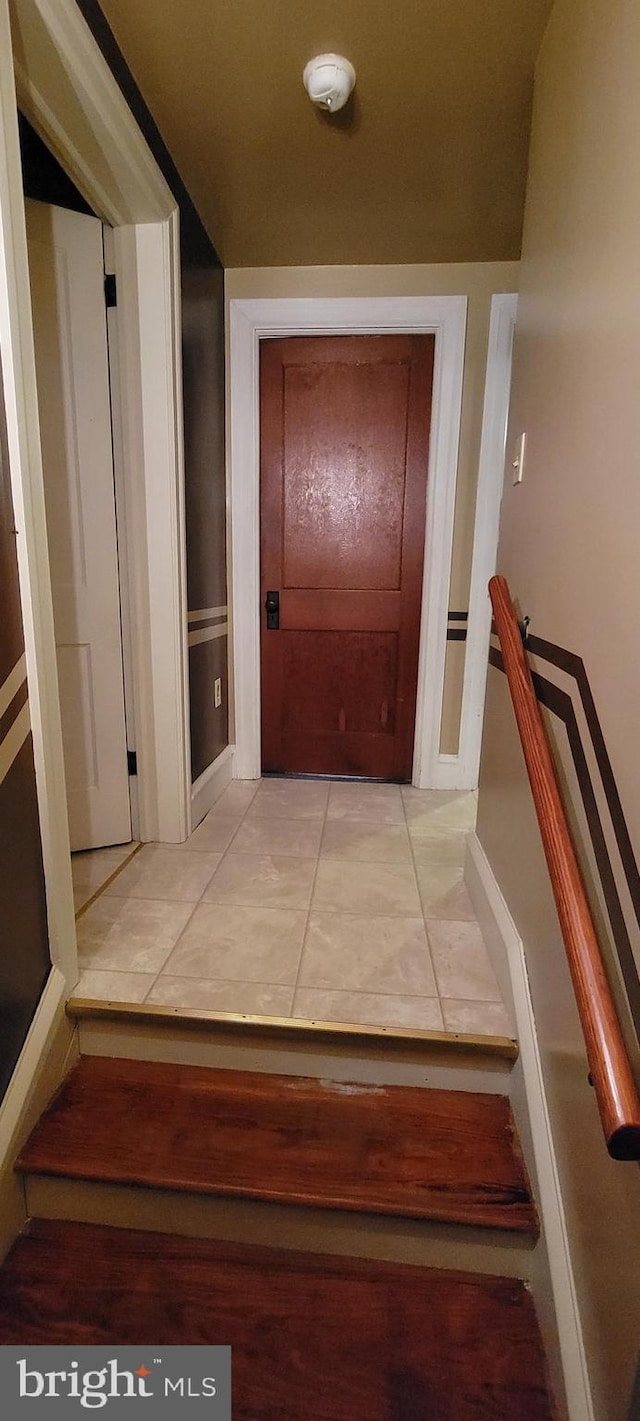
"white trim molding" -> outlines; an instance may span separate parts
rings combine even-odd
[[[131,628],[127,708],[129,739],[139,758],[134,804],[137,837],[179,842],[187,836],[190,810],[189,708],[188,700],[178,212],[176,201],[75,0],[12,0],[13,62],[7,0],[0,0],[3,111],[2,158],[8,174],[2,193],[2,241],[15,289],[12,346],[3,341],[14,501],[20,534],[22,597],[52,950],[71,978],[75,971],[75,940],[57,684],[42,481],[21,176],[13,83],[14,72],[21,108],[96,211],[113,226],[113,255],[120,299],[113,315],[117,329],[117,366],[113,385],[120,397],[116,423],[125,479],[119,479],[122,544],[126,621]],[[3,328],[11,305],[0,289]],[[18,411],[11,392],[14,381],[25,412]],[[15,454],[19,419],[22,423],[20,455]]]
[[[538,1203],[546,1248],[562,1374],[569,1421],[594,1421],[593,1405],[563,1202],[523,943],[481,844],[475,833],[467,838],[467,861],[465,879],[489,948],[497,942],[501,960],[495,960],[494,965],[503,993],[514,1013],[526,1099],[527,1122],[518,1119],[514,1100],[514,1113],[521,1138],[530,1137],[537,1181]],[[543,1323],[545,1307],[543,1299],[537,1301]]]
[[[187,835],[191,773],[190,768],[186,613],[185,528],[180,336],[179,242],[177,212],[164,221],[114,229],[114,255],[120,297],[116,306],[121,454],[127,477],[123,484],[125,513],[129,615],[134,688],[133,738],[138,757],[138,837],[144,841],[183,842]]]
[[[30,706],[46,893],[51,958],[71,986],[77,979],[77,959],[64,767],[39,427],[24,206],[12,61],[12,40],[7,0],[0,0],[0,338],[9,452],[9,469],[12,488]]]
[[[191,790],[191,831],[194,830],[220,797],[234,776],[234,746],[230,745],[222,750],[216,758],[198,778],[194,783]]]
[[[20,106],[95,211],[112,226],[167,220],[177,203],[99,47],[75,0],[10,0],[14,33],[14,71]],[[64,94],[60,89],[59,68],[65,77]]]
[[[49,562],[14,71],[19,85],[21,108],[71,174],[94,209],[115,225],[116,275],[129,300],[118,305],[122,443],[127,471],[131,612],[138,634],[133,654],[135,739],[139,758],[140,837],[180,841],[186,837],[190,812],[184,510],[182,457],[179,252],[176,202],[75,0],[13,0],[10,24],[8,0],[0,0],[0,338],[31,718],[52,961],[72,987],[78,976],[66,795]]]
[[[496,568],[500,513],[504,476],[505,448],[511,384],[512,353],[517,310],[517,294],[505,293],[492,296],[475,517],[459,748],[456,783],[450,788],[475,789],[478,783],[491,622],[491,606],[488,591],[488,583]]]
[[[413,783],[421,787],[448,787],[449,764],[439,752],[462,391],[467,299],[462,295],[439,297],[232,299],[230,303],[230,420],[232,608],[236,748],[235,775],[252,780],[261,774],[260,700],[259,461],[259,340],[297,335],[427,333],[436,335],[428,480],[425,552],[413,774]]]

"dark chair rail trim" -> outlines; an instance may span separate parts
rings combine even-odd
[[[622,908],[600,814],[573,703],[570,694],[536,672],[531,673],[538,700],[564,723],[566,730],[605,901],[635,1028],[640,1038],[640,981]],[[491,646],[489,656],[490,665],[504,673],[503,657],[498,648]],[[631,897],[631,890],[626,863],[621,852],[621,858]],[[620,848],[614,815],[611,814],[614,830]],[[594,751],[602,775],[601,763],[594,743]],[[611,813],[611,803],[602,778],[608,805]],[[531,643],[534,639],[530,637],[526,646],[531,649]],[[560,666],[559,660],[552,663]]]
[[[563,800],[548,734],[540,710],[540,688],[535,687],[527,653],[527,641],[505,577],[496,575],[491,578],[489,586],[502,657],[530,785],[582,1029],[591,1076],[607,1147],[614,1159],[640,1161],[640,1098],[598,937]]]
[[[579,656],[537,636],[529,635],[527,643],[528,649],[537,657],[550,663],[574,677],[578,688],[608,806],[636,917],[640,926],[640,873],[634,854],[612,767],[583,660]]]

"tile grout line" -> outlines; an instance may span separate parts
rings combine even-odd
[[[157,972],[153,975],[153,979],[141,1003],[146,1002],[149,994],[153,989],[157,981],[179,941],[192,919],[211,880],[220,864],[218,864],[207,882],[204,886],[200,895],[191,905],[191,911],[177,938],[170,948],[163,964]],[[189,899],[146,898],[141,895],[130,895],[126,896],[110,895],[110,899],[117,903],[156,902],[167,904],[177,904],[188,905]],[[107,968],[93,967],[90,963],[83,971],[87,970],[122,971],[132,975],[136,975],[136,968]],[[132,854],[127,861],[128,864],[136,854]],[[105,888],[109,885],[105,884]]]
[[[156,972],[150,986],[146,991],[144,997],[142,1001],[141,1005],[148,1001],[149,996],[154,989],[156,984],[161,977],[165,970],[166,963],[168,963],[169,959],[175,951],[176,947],[188,928],[189,924],[192,920],[197,908],[201,907],[202,898],[205,897],[205,893],[213,879],[218,871],[223,859],[225,856],[226,850],[223,850],[223,852],[220,856],[220,861],[213,870],[212,874],[206,883],[201,893],[194,903],[193,901],[191,914],[189,916],[175,940],[166,956],[165,960],[158,972]],[[238,833],[238,829],[242,823],[243,818],[245,818],[246,810],[242,814],[239,819],[238,824],[238,828],[236,828],[235,833]],[[174,901],[178,901],[178,899],[172,899],[167,898],[163,899],[158,899],[158,901],[170,902]],[[216,850],[201,850],[201,853],[216,853]],[[232,834],[232,838],[230,838],[229,843],[232,843],[233,838],[236,834]],[[154,899],[146,899],[146,901],[154,901]],[[221,793],[220,795],[220,799],[224,799]],[[192,850],[192,853],[196,853],[196,850]],[[148,1005],[155,1005],[152,1002]],[[247,804],[247,809],[249,809],[249,804]],[[199,829],[199,824],[195,827]],[[189,843],[189,840],[186,840],[186,843]],[[208,817],[205,813],[205,818]],[[192,831],[195,833],[195,830]],[[182,850],[182,852],[186,850]]]
[[[439,924],[444,923],[462,927],[472,924],[479,929],[481,941],[486,955],[488,956],[485,942],[477,918],[467,919],[428,917],[423,906],[423,914],[427,939],[434,968],[434,975],[442,1012],[445,1032],[449,1031],[454,1032],[460,1028],[448,1028],[444,1012],[444,1002],[455,1002],[471,1007],[480,1006],[493,1006],[497,1005],[506,1010],[505,1003],[501,992],[498,997],[488,998],[480,998],[447,994],[441,990],[438,977],[435,971],[435,964],[431,947],[431,939],[428,924],[432,922]],[[412,855],[415,861],[413,841],[409,832]],[[465,840],[473,829],[463,829]],[[407,816],[407,829],[410,822]],[[477,792],[472,792],[475,798]]]
[[[192,853],[219,853],[219,860],[197,898],[191,906],[191,911],[175,942],[171,946],[161,967],[155,972],[147,974],[138,972],[133,967],[92,967],[90,963],[84,970],[103,971],[110,974],[121,975],[149,975],[150,983],[140,1003],[148,1003],[148,999],[162,976],[185,976],[177,972],[166,972],[167,964],[189,927],[198,908],[202,903],[207,891],[230,852],[232,845],[256,799],[260,786],[263,781],[259,781],[249,801],[241,813],[236,826],[226,847],[222,852],[213,850],[191,850]],[[436,992],[435,997],[426,993],[408,993],[388,991],[366,991],[362,988],[349,989],[349,995],[362,996],[376,996],[382,999],[391,999],[408,995],[411,1000],[416,1001],[422,999],[426,1002],[437,1002],[444,1023],[443,1002],[445,998],[440,988],[433,958],[426,915],[421,897],[413,842],[409,828],[409,821],[406,802],[399,786],[402,808],[402,821],[409,843],[410,857],[424,925],[428,951],[433,973]],[[320,835],[308,907],[306,911],[306,919],[295,982],[293,986],[290,1015],[293,1021],[293,1007],[297,993],[313,904],[321,858],[324,834],[329,817],[329,809],[332,788],[335,782],[331,781],[321,820]],[[100,896],[120,874],[144,845],[138,845],[123,861],[98,889],[95,897]],[[503,1006],[502,1000],[497,998],[473,998],[449,996],[445,1000],[456,1001],[468,1006]],[[185,899],[144,899],[140,896],[130,895],[121,899],[122,903],[127,902],[158,901],[169,904],[185,904]],[[239,986],[248,985],[245,979],[207,977],[203,979],[209,982],[232,983]],[[281,983],[262,982],[250,985],[281,988]],[[189,851],[188,840],[185,845],[174,846],[178,852]],[[387,912],[376,916],[405,917],[405,914],[391,914]],[[332,989],[342,994],[348,990],[344,987]],[[466,922],[465,918],[442,921]],[[333,911],[339,916],[346,916],[338,909]],[[259,906],[238,903],[238,907]],[[376,862],[364,859],[356,862],[369,863]],[[157,849],[165,846],[156,844],[150,847]],[[284,821],[289,823],[297,821],[289,819]],[[449,1031],[445,1024],[443,1028],[445,1032]],[[197,980],[186,977],[186,981]],[[357,912],[350,915],[357,917]],[[117,895],[112,896],[118,901]]]
[[[384,999],[390,998],[394,999],[406,997],[427,1002],[434,1002],[438,999],[425,993],[413,994],[409,993],[373,991],[361,988],[302,988],[305,990],[316,991],[326,994],[357,996],[375,996]],[[177,973],[169,973],[165,975],[185,981],[198,981],[221,985],[257,986],[288,989],[288,984],[270,982],[261,980],[195,976],[193,977]],[[104,972],[115,975],[140,975],[154,977],[154,974],[134,969],[133,973],[127,968],[97,968],[92,970]],[[470,1006],[502,1005],[496,999],[447,998]]]
[[[313,906],[313,900],[321,857],[322,844],[325,828],[329,815],[329,807],[331,799],[331,790],[335,781],[333,781],[327,799],[320,842],[320,846],[316,866],[307,922],[303,939],[303,944],[294,991],[294,1003],[299,984],[299,979],[307,936],[310,916]],[[437,981],[432,959],[425,925],[425,936],[434,979],[436,986],[436,997],[419,994],[426,1001],[432,1002],[436,1001],[439,1007],[441,1019],[444,1020],[440,997],[438,992]],[[354,989],[358,995],[373,995],[381,997],[393,997],[408,996],[415,1000],[418,993],[365,992],[361,989]],[[411,861],[422,920],[424,924],[424,915],[412,850],[411,853]],[[403,817],[402,821],[411,845],[404,803],[399,786],[398,786]],[[406,918],[406,914],[393,914],[385,913],[374,915],[381,917]],[[349,916],[349,914],[341,910],[334,910],[335,914],[340,917]],[[363,915],[355,912],[350,914],[350,916],[358,917]],[[346,991],[345,987],[332,990]],[[382,821],[380,827],[388,827]]]
[[[319,862],[320,854],[320,849],[328,805],[329,795],[327,795],[327,799],[323,816],[318,853],[316,857],[316,866],[313,877],[309,906],[306,912],[306,919],[295,982],[292,989],[289,1016],[293,1021],[293,1006],[297,985],[297,981],[301,965],[307,928],[311,909],[311,899],[313,895]],[[247,808],[236,833],[238,832],[245,817],[249,810],[254,804],[260,789],[265,783],[270,783],[261,777],[258,784],[258,787]],[[261,857],[260,851],[250,854],[239,854],[235,856],[236,858],[249,857]],[[236,836],[234,833],[223,855],[223,859],[229,851]],[[266,905],[249,905],[245,904],[231,905],[228,904],[224,906],[235,906],[244,907],[248,906],[263,907]],[[266,857],[298,857],[294,855],[279,855],[267,854]],[[291,823],[292,821],[284,816],[274,816],[279,819],[282,818],[282,822]],[[274,987],[278,987],[284,984],[268,983],[263,983],[262,985]],[[220,864],[218,865],[210,881],[211,883],[222,863],[222,859]],[[291,909],[288,911],[304,911],[304,909]],[[305,820],[302,822],[316,822],[313,820]],[[299,858],[298,862],[304,862],[304,858]],[[265,820],[273,816],[265,815]],[[236,979],[224,979],[217,980],[234,980]]]
[[[107,888],[115,881],[124,868],[128,866],[136,856],[146,845],[140,841],[137,846],[112,875],[106,879],[98,891],[86,906],[87,909],[92,906],[97,899],[105,893]],[[91,962],[86,966],[82,966],[79,979],[83,976],[85,971],[121,972],[130,975],[141,975],[133,968],[95,967]],[[129,896],[118,897],[117,895],[109,895],[115,902],[148,901],[173,902],[179,900],[149,899],[133,899]],[[156,979],[154,975],[152,983],[141,1002],[145,1002],[149,991],[151,991]],[[78,951],[78,967],[80,970],[80,951]],[[82,912],[75,917],[83,916]]]
[[[354,996],[404,997],[413,995],[416,999],[428,1001],[438,1000],[433,996],[422,992],[412,994],[408,992],[386,991],[373,991],[363,988],[322,988],[307,989],[324,993],[346,994]],[[170,973],[169,976],[178,977],[186,981],[203,981],[223,984],[271,986],[284,988],[289,984],[275,983],[263,980],[192,976],[186,974]],[[156,980],[159,974],[140,969],[105,967],[87,969],[117,975],[134,975],[147,976]],[[497,998],[469,998],[445,996],[445,1000],[456,1001],[469,1006],[501,1006],[504,1004]]]
[[[192,920],[196,910],[200,903],[201,899],[198,899],[192,906],[192,910],[178,936],[172,945],[163,964],[155,975],[142,1001],[146,1003],[149,995],[153,990],[156,984],[177,945]]]
[[[429,933],[427,927],[427,921],[420,889],[420,884],[418,875],[413,842],[410,831],[406,805],[401,788],[400,793],[405,825],[408,838],[413,869],[420,906],[430,964],[432,969],[438,1003],[444,1031],[448,1030],[445,1020],[443,1004],[438,977],[436,971]]]
[[[171,956],[187,929],[209,886],[222,863],[229,848],[241,826],[255,796],[257,789],[240,817],[237,826],[211,875],[198,898],[192,903],[192,910],[178,936],[172,945],[163,964],[156,973],[150,975],[152,980],[140,1004],[146,1003],[158,980],[163,973]],[[181,845],[173,846],[154,842],[149,845],[140,843],[109,878],[105,882],[93,897],[100,897],[122,871],[144,847],[150,847],[154,849],[175,847],[178,852],[190,852]],[[121,899],[116,894],[109,895],[117,902],[141,902],[184,903],[185,899],[146,898],[141,895],[123,895]],[[82,971],[90,970],[99,971],[121,971],[133,975],[137,975],[134,968],[106,968],[94,967],[90,962]],[[191,852],[208,853],[219,852],[212,850],[191,850]],[[92,907],[94,899],[85,906]]]
[[[250,807],[253,802],[254,795],[239,819],[237,827],[227,845],[226,849],[222,852],[219,863],[216,866],[207,882],[204,886],[201,894],[194,904],[192,911],[173,945],[172,946],[163,965],[155,976],[142,1002],[147,1004],[149,995],[154,989],[159,979],[162,975],[172,955],[190,924],[194,916],[197,909],[201,904],[205,893],[213,880],[225,857],[235,836],[239,830]]]
[[[169,976],[178,974],[166,973],[166,968],[169,961],[191,923],[197,909],[202,904],[204,896],[226,858],[230,853],[231,847],[245,820],[246,816],[253,805],[262,783],[262,777],[258,782],[257,787],[249,802],[239,818],[238,823],[227,845],[221,854],[220,859],[207,883],[206,883],[198,900],[194,903],[192,912],[171,949],[163,965],[155,976],[142,1002],[147,1003],[150,995],[163,973]],[[243,979],[219,978],[209,977],[201,980],[218,981],[239,981]],[[272,987],[282,985],[266,982],[261,985]],[[206,852],[194,850],[192,852]]]
[[[166,968],[169,961],[191,923],[197,909],[202,904],[205,894],[230,851],[232,845],[244,822],[245,818],[252,806],[263,781],[259,780],[257,788],[240,817],[237,825],[210,878],[204,886],[201,894],[195,902],[191,913],[174,944],[173,944],[163,965],[155,976],[142,1001],[147,1004],[149,996],[154,989],[161,976],[165,974],[169,976],[178,974],[166,973]],[[218,981],[238,981],[242,979],[218,978],[209,977],[201,980]],[[266,982],[261,985],[273,987],[282,985]],[[185,901],[183,900],[160,900],[164,901]],[[193,852],[206,852],[193,850]]]
[[[311,888],[309,903],[296,975],[291,1002],[291,1017],[293,1018],[295,999],[297,992],[307,938],[321,856],[323,838],[328,816],[328,811],[333,780],[330,785],[325,804],[315,866]]]
[[[178,937],[170,948],[163,964],[157,972],[146,974],[152,977],[150,985],[141,1001],[141,1004],[147,1001],[148,996],[162,972],[180,938],[190,922],[200,901],[198,898],[191,906],[191,911]],[[157,902],[170,904],[182,902],[183,905],[188,906],[184,900],[152,899],[131,898],[115,898],[115,902],[125,903],[130,902]],[[105,971],[109,972],[116,971],[121,971],[131,975],[136,975],[136,969],[130,966],[126,968],[96,967],[90,965],[83,970]]]
[[[436,989],[436,997],[420,994],[426,1001],[437,1002],[443,1023],[444,1017],[435,970],[431,954],[416,870],[405,807],[400,785],[398,787],[402,812],[402,821],[409,840],[411,861],[420,909],[421,918],[424,925],[425,936]],[[331,790],[335,782],[332,781],[326,805],[320,844],[309,909],[303,942],[303,946],[294,991],[294,1001],[298,987],[301,968],[308,931],[309,921],[313,905],[313,900],[321,857],[322,842],[325,828],[329,813],[329,807],[331,799]],[[362,995],[376,995],[382,997],[397,997],[407,995],[415,1000],[416,993],[394,993],[384,992],[364,993],[362,989],[355,989]],[[374,916],[384,917],[407,918],[407,914],[396,914],[382,913]],[[341,917],[350,916],[342,910],[334,910],[335,914]],[[363,915],[355,912],[350,915],[357,917]],[[345,988],[332,990],[346,990]],[[381,822],[381,827],[385,827]]]
[[[224,850],[222,850],[220,862],[216,867],[212,876],[212,879],[221,866],[224,859],[229,852],[230,848],[241,828],[247,815],[253,804],[259,789],[262,781],[258,781],[258,787],[246,807],[241,816],[235,829]],[[191,850],[194,852],[198,852],[198,850]],[[233,781],[229,782],[233,784]],[[210,814],[213,811],[209,811]]]
[[[183,974],[166,971],[168,962],[188,929],[198,908],[202,904],[205,894],[216,876],[222,864],[230,853],[231,847],[258,795],[262,781],[259,781],[249,801],[241,813],[236,826],[226,847],[220,854],[219,861],[209,877],[197,899],[193,903],[189,915],[176,940],[171,946],[161,967],[156,972],[148,974],[151,980],[143,999],[145,1003],[162,976],[178,976]],[[293,986],[291,1010],[293,1011],[293,1005],[298,987],[308,932],[319,868],[322,856],[322,845],[326,824],[328,820],[332,787],[335,782],[331,781],[322,816],[318,851],[315,857],[315,866],[308,907],[306,913],[306,919],[295,982]],[[432,955],[429,934],[426,925],[426,918],[420,893],[412,839],[409,830],[409,824],[405,801],[400,790],[404,828],[409,841],[410,857],[417,889],[430,959],[432,967],[436,991],[436,997],[423,993],[409,993],[410,998],[422,997],[426,1001],[437,1001],[442,1015],[442,997]],[[103,892],[123,870],[143,845],[139,845],[107,879],[98,892]],[[89,964],[85,970],[112,972],[123,974],[132,972],[140,976],[133,967],[93,967]],[[122,902],[158,901],[168,903],[184,904],[185,899],[145,899],[134,894],[122,898]],[[378,991],[372,994],[384,998],[391,998],[407,995],[400,992]],[[207,977],[206,980],[223,982],[231,981],[235,983],[245,979]],[[472,1005],[480,1000],[475,998],[451,998],[451,1000],[467,1001]],[[178,852],[189,851],[188,840],[186,845],[175,846]],[[356,995],[373,995],[360,988],[354,989]],[[384,913],[377,916],[405,917],[406,915]],[[282,985],[265,982],[264,986],[278,986]],[[209,852],[213,854],[214,850],[197,851],[192,849],[191,852]],[[154,849],[163,847],[163,845],[152,845]],[[347,991],[345,987],[333,990]],[[238,904],[239,907],[252,906],[244,904]],[[345,915],[335,910],[340,917]],[[362,859],[362,863],[370,861]],[[351,915],[358,917],[357,913]]]
[[[199,978],[179,977],[175,974],[177,979],[187,983],[197,981],[221,987],[231,986],[259,988],[271,988],[286,989],[286,984],[275,984],[270,982],[254,981],[249,982],[245,979],[225,978]],[[347,994],[351,997],[378,997],[384,1001],[410,995],[390,992],[367,992],[360,988],[346,989],[307,989],[322,991],[324,995],[335,992],[338,997]],[[91,970],[118,977],[132,975],[152,977],[152,983],[145,995],[131,1005],[155,1004],[148,1002],[148,996],[158,978],[154,974],[117,968],[97,968]],[[446,1000],[454,1001],[465,1007],[499,1007],[503,1010],[503,1003],[495,999],[447,998]],[[250,1011],[246,1006],[241,1009],[219,1008],[221,1015],[249,1014],[260,1018],[269,1013]],[[390,1030],[399,1025],[402,1029],[412,1030],[412,1026],[407,1023],[366,1023],[354,1023],[360,1025],[380,1026]],[[439,999],[423,994],[412,996],[414,1002],[434,1002]],[[322,1017],[324,1022],[345,1025],[344,1017]],[[320,1020],[316,1012],[312,1017],[292,1017],[290,1012],[288,1016],[291,1021]],[[455,1028],[444,1028],[445,1034],[456,1036],[464,1029],[459,1026]],[[481,1035],[490,1035],[492,1032],[480,1026],[474,1026],[473,1031]],[[115,1000],[107,995],[96,999],[102,1001]],[[422,1027],[417,1029],[440,1031],[440,1027],[428,1028]],[[127,998],[118,999],[122,1005],[127,1005]],[[219,1009],[209,1008],[214,1012]],[[187,1011],[192,1009],[184,1006]]]
[[[186,982],[202,982],[218,986],[261,987],[286,989],[286,984],[231,978],[190,977],[181,974],[165,974]],[[338,989],[311,989],[307,990],[318,990],[325,994],[334,993],[339,996],[343,995],[369,997],[379,997],[384,1001],[412,995],[407,993],[387,992],[373,992],[360,988]],[[149,994],[155,984],[159,975],[163,975],[164,969],[158,974],[150,973],[134,969],[132,973],[128,968],[96,968],[91,970],[98,972],[104,972],[117,977],[133,975],[150,977],[152,982],[144,997],[140,999],[140,1004],[147,1002]],[[467,999],[451,998],[466,1006],[493,1006],[502,1004],[493,1000]],[[412,1001],[435,1002],[437,998],[420,993],[413,996]],[[328,1018],[329,1021],[335,1020],[338,1024],[344,1024],[341,1018]],[[405,1029],[412,1029],[405,1023],[401,1023]],[[251,1014],[260,1016],[266,1013],[255,1012]],[[378,1025],[385,1025],[385,1023],[372,1023]],[[437,1028],[422,1028],[438,1030]],[[246,1006],[242,1011],[247,1012]]]

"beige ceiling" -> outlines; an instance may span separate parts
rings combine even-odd
[[[552,0],[290,0],[100,0],[108,21],[226,266],[479,261],[511,259],[519,256],[528,144],[533,67]],[[312,107],[302,87],[301,72],[308,58],[327,49],[345,53],[357,70],[357,88],[348,108],[331,119]]]

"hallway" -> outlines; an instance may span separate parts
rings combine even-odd
[[[95,894],[103,863],[105,890],[79,914],[77,926],[81,976],[74,997],[230,1013],[378,1027],[510,1036],[512,1031],[463,881],[465,838],[475,821],[476,796],[369,783],[268,779],[261,782],[233,782],[184,846],[146,845],[131,854],[131,847],[74,856],[74,881],[90,880]],[[118,871],[118,855],[129,854]]]

